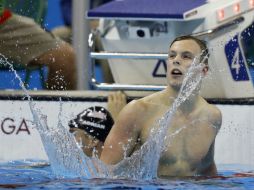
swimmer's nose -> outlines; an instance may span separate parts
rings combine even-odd
[[[180,62],[178,61],[173,61],[173,65],[180,65]]]

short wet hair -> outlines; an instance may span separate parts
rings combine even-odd
[[[208,65],[209,52],[206,41],[202,40],[199,39],[195,37],[190,35],[185,35],[187,36],[180,36],[175,38],[171,43],[169,47],[171,47],[175,42],[185,40],[192,40],[196,42],[199,46],[201,50],[200,62],[202,59],[204,63],[204,64]]]

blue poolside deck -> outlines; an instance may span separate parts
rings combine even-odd
[[[141,19],[145,20],[154,19],[184,19],[184,13],[191,10],[201,6],[208,2],[205,0],[115,0],[94,9],[90,10],[87,14],[89,18],[115,18],[122,19],[126,18],[133,19]]]

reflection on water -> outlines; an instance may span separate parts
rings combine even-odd
[[[112,179],[101,179],[99,178],[95,179],[73,178],[56,178],[47,162],[35,160],[28,161],[16,161],[0,164],[0,188],[10,188],[33,189],[57,189],[55,188],[64,189],[92,188],[103,189],[238,189],[254,189],[254,173],[243,173],[240,169],[239,171],[227,170],[219,171],[219,175],[212,178],[204,177],[180,178],[145,180],[134,180]],[[236,168],[242,168],[239,164]]]

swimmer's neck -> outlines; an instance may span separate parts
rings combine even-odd
[[[197,89],[198,90],[194,90],[192,94],[188,97],[188,99],[183,102],[180,106],[179,108],[183,113],[187,113],[192,111],[196,107],[198,103],[201,99],[201,97],[199,95],[199,90]],[[177,97],[180,91],[180,89],[175,89],[169,86],[164,90],[164,102],[168,105],[172,105],[173,102]]]

